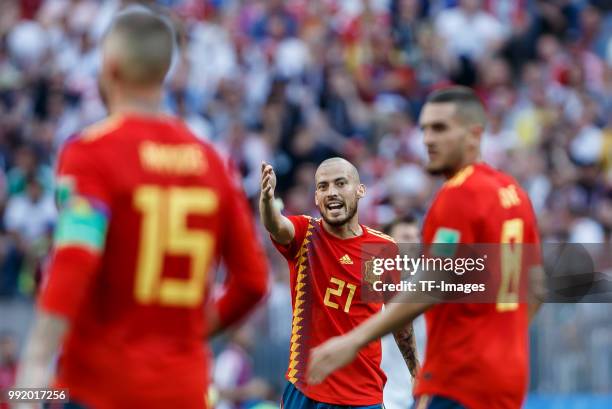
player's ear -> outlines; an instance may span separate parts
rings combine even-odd
[[[364,197],[366,193],[366,188],[364,184],[359,184],[357,188],[357,197],[360,199]]]
[[[484,130],[484,129],[483,125],[479,124],[472,124],[470,128],[470,133],[475,142],[480,143],[482,134],[483,134]]]
[[[115,83],[122,79],[121,64],[120,57],[113,50],[109,43],[105,43],[103,48],[104,52],[102,59],[102,66],[101,75],[105,77],[106,82],[111,82]]]
[[[108,66],[109,71],[109,75],[112,81],[116,83],[122,80],[122,74],[120,64],[117,60],[112,60],[112,58],[109,62],[109,68]]]
[[[474,148],[479,149],[481,141],[481,137],[484,131],[484,127],[480,124],[472,124],[469,128],[469,134],[468,132],[469,141],[469,145],[473,146]]]

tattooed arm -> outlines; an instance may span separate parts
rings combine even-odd
[[[397,345],[404,359],[412,377],[415,378],[419,368],[419,364],[417,356],[416,340],[414,334],[413,324],[411,323],[405,327],[393,332],[393,335]]]

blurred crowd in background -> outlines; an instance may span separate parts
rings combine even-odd
[[[532,198],[544,241],[593,243],[612,242],[612,5],[604,0],[161,0],[147,3],[166,9],[175,23],[179,48],[168,79],[165,103],[167,110],[183,118],[198,137],[214,142],[244,177],[244,189],[256,209],[261,160],[272,163],[278,175],[278,193],[288,214],[315,214],[313,177],[318,162],[331,156],[342,156],[355,163],[368,190],[360,205],[361,222],[378,228],[400,216],[412,214],[421,221],[440,182],[423,172],[426,155],[417,121],[425,96],[432,90],[453,83],[474,87],[487,107],[489,122],[482,141],[482,159],[516,177]],[[104,117],[105,111],[99,99],[96,77],[100,61],[99,41],[117,9],[134,2],[115,0],[0,0],[0,289],[5,300],[31,299],[47,253],[56,215],[53,198],[53,167],[58,151],[69,136]],[[532,390],[542,392],[612,392],[612,329],[609,323],[611,305],[546,306],[533,332]],[[269,252],[274,285],[267,303],[251,322],[251,337],[233,333],[231,343],[221,345],[227,363],[244,365],[241,379],[222,379],[221,383],[249,384],[245,394],[226,392],[230,403],[250,395],[266,395],[269,389],[261,379],[253,385],[254,370],[274,389],[282,385],[290,334],[291,311],[286,264],[261,233]],[[0,338],[1,350],[15,350],[7,334]],[[0,353],[1,368],[11,360]],[[595,331],[597,337],[580,336]]]

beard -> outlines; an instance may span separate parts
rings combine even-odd
[[[357,213],[358,207],[357,203],[350,206],[348,204],[346,214],[343,218],[331,219],[326,216],[325,207],[323,210],[319,209],[321,215],[325,222],[330,226],[339,227],[349,222],[355,215]]]
[[[444,166],[436,167],[426,166],[426,170],[429,174],[433,176],[437,176],[444,175],[450,172],[452,168],[449,166]]]
[[[463,161],[464,155],[463,147],[459,146],[456,150],[450,153],[443,162],[436,165],[438,166],[432,166],[431,162],[426,165],[426,171],[431,175],[436,176],[447,175],[451,175],[455,173],[460,167]]]

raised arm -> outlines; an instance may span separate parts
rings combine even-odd
[[[295,235],[295,229],[290,220],[281,214],[280,210],[275,204],[275,199],[276,175],[271,165],[264,162],[262,163],[261,184],[261,190],[259,206],[260,214],[262,222],[275,241],[281,244],[286,245],[292,241]]]

